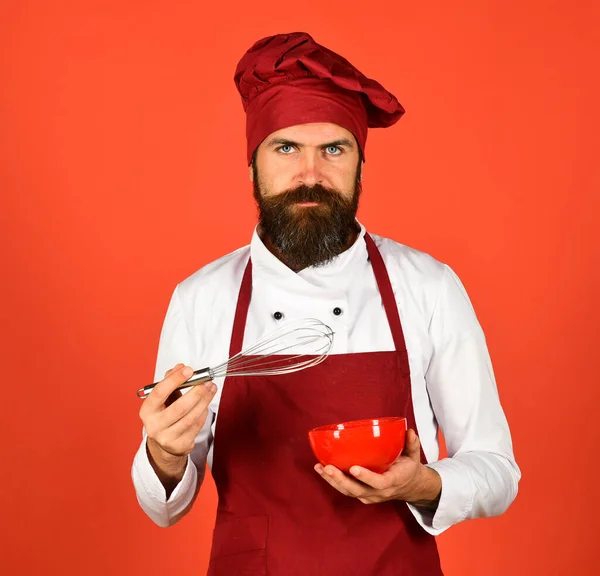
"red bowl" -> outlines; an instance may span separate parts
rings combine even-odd
[[[308,434],[311,447],[318,461],[324,466],[330,464],[345,472],[355,465],[363,467],[377,473],[384,473],[401,453],[404,447],[407,428],[406,417],[386,417],[384,418],[359,420],[323,426],[310,430]]]

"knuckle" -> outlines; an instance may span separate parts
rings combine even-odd
[[[171,447],[172,453],[183,456],[186,456],[192,452],[195,445],[193,440],[190,441],[188,437],[181,437],[174,441]]]
[[[147,413],[143,419],[143,424],[146,431],[149,436],[156,434],[159,428],[159,424],[156,417],[154,413]]]
[[[147,420],[152,415],[153,411],[152,400],[151,402],[149,397],[143,400],[142,404],[139,409],[139,416],[142,421]]]
[[[169,439],[169,434],[163,430],[154,434],[153,439],[156,442],[162,447],[166,449],[170,448],[172,444],[170,437]]]
[[[139,410],[139,415],[145,426],[150,423],[157,418],[156,417],[160,410],[157,406],[154,398],[146,398]]]

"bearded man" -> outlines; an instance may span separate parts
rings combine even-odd
[[[392,127],[405,111],[396,98],[337,54],[320,45],[304,32],[264,37],[250,48],[239,63],[234,77],[247,115],[247,160],[260,218],[249,245],[205,266],[175,287],[161,334],[156,371],[158,383],[142,404],[143,439],[131,471],[140,506],[157,525],[170,527],[192,508],[208,463],[217,486],[219,501],[209,571],[212,576],[250,575],[293,576],[336,574],[367,576],[442,574],[435,536],[462,521],[504,514],[516,496],[520,473],[514,457],[510,432],[499,398],[485,338],[463,285],[451,268],[427,254],[369,232],[356,220],[368,127]],[[307,370],[279,376],[232,377],[185,388],[194,368],[218,364],[281,325],[307,317],[319,319],[334,330],[333,350],[324,362]],[[403,452],[387,471],[380,474],[354,465],[348,473],[316,462],[306,432],[324,424],[387,416],[405,416],[409,427]],[[440,459],[438,428],[443,429],[449,457]]]

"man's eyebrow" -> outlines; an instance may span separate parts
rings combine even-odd
[[[344,146],[348,148],[353,148],[354,145],[352,141],[348,139],[344,138],[340,139],[324,144],[323,143],[323,147],[338,146],[336,147],[343,146]]]
[[[288,139],[282,138],[272,138],[267,144],[268,147],[279,146],[291,146],[300,148],[303,146],[298,143]],[[344,138],[333,141],[325,143],[321,145],[322,148],[326,148],[332,146],[344,146],[348,148],[353,148],[353,143],[351,140]]]
[[[277,145],[281,146],[286,145],[299,147],[300,145],[299,144],[288,139],[280,138],[272,138],[267,144],[268,147],[279,146]]]

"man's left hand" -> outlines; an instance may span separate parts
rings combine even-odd
[[[388,470],[382,474],[375,473],[365,468],[354,466],[350,469],[350,476],[331,465],[323,466],[319,464],[315,465],[315,470],[332,486],[344,495],[357,498],[364,504],[378,503],[393,500],[402,500],[426,508],[435,510],[440,497],[442,485],[440,476],[436,471],[421,464],[420,457],[420,441],[414,430],[408,429],[404,451]]]

